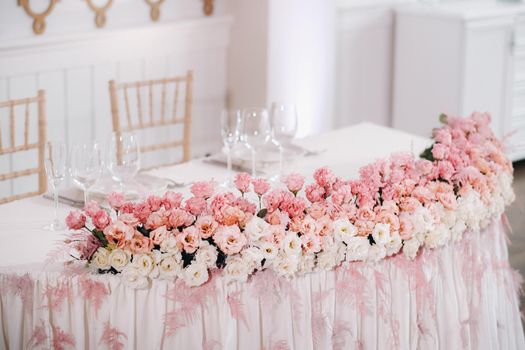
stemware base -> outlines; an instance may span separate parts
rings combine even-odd
[[[66,229],[66,226],[63,224],[59,222],[57,223],[51,223],[44,226],[43,229],[49,231],[62,231]]]

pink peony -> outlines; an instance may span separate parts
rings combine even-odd
[[[246,235],[242,234],[238,226],[234,225],[230,226],[219,226],[214,234],[213,239],[217,245],[225,254],[230,255],[234,254],[239,253],[246,244],[247,240]]]
[[[318,184],[317,183],[313,183],[306,186],[305,192],[306,190],[306,196],[309,201],[313,203],[323,201],[325,193],[325,189]]]
[[[181,193],[177,193],[172,191],[167,191],[162,198],[162,202],[165,209],[168,210],[180,207],[183,197]]]
[[[111,219],[109,215],[105,210],[101,209],[92,217],[92,221],[96,229],[100,230],[104,230],[107,226],[111,224]]]
[[[296,194],[301,190],[303,186],[305,181],[304,176],[301,175],[297,173],[292,173],[290,174],[284,178],[283,182],[287,187],[289,191],[295,194]]]
[[[74,230],[78,230],[84,227],[86,221],[86,217],[81,211],[77,210],[74,210],[70,212],[66,218],[66,224],[70,229]]]
[[[253,179],[252,182],[254,188],[254,192],[258,195],[261,196],[265,194],[270,188],[270,184],[267,180],[263,179]]]
[[[121,209],[125,202],[125,198],[123,194],[117,192],[113,192],[108,195],[107,199],[110,206],[117,211]]]
[[[187,199],[185,205],[185,209],[189,212],[194,215],[199,215],[206,211],[207,207],[207,203],[205,198],[203,197],[196,197],[198,196]]]
[[[198,230],[199,230],[201,238],[205,239],[211,237],[214,233],[218,226],[218,223],[214,220],[212,216],[208,215],[204,215],[206,216],[201,216],[196,220],[195,225]]]
[[[237,189],[242,193],[244,193],[249,192],[249,188],[251,180],[251,176],[247,173],[242,172],[244,173],[238,173],[235,178],[234,183]]]
[[[191,226],[184,229],[181,233],[177,235],[177,238],[182,245],[184,250],[185,251],[190,254],[195,252],[199,246],[201,240],[199,230],[195,226]]]
[[[192,194],[196,197],[207,199],[211,197],[213,195],[214,191],[214,186],[213,182],[209,181],[199,181],[201,182],[196,182],[191,186],[190,190]]]

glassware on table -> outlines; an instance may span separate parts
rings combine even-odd
[[[256,176],[256,164],[257,152],[266,144],[271,140],[271,129],[267,110],[264,108],[250,108],[244,110],[242,115],[240,140],[251,150],[252,166],[252,176]]]
[[[284,147],[288,144],[290,144],[292,139],[294,138],[297,131],[298,124],[297,107],[293,104],[289,104],[276,102],[272,104],[271,113],[271,118],[272,138],[276,140]]]
[[[58,187],[64,179],[66,174],[66,148],[64,142],[47,142],[45,146],[45,154],[44,163],[48,181],[53,191],[54,205],[54,221],[50,224],[45,226],[44,229],[52,231],[59,231],[65,229],[65,225],[60,222],[58,218]]]
[[[70,174],[74,182],[82,188],[84,195],[84,203],[87,204],[88,200],[89,188],[94,185],[99,178],[102,171],[102,160],[100,146],[96,143],[89,144],[78,144],[73,146],[70,155]]]
[[[115,132],[111,134],[108,147],[108,169],[110,172],[113,179],[119,183],[121,192],[125,193],[125,186],[131,182],[138,172],[140,168],[140,146],[138,134],[134,132]]]
[[[221,114],[221,135],[223,143],[226,149],[227,163],[228,175],[228,179],[221,184],[222,187],[232,187],[232,182],[231,178],[232,176],[232,152],[233,148],[238,141],[240,137],[241,117],[241,111],[237,109],[230,110],[223,110]]]

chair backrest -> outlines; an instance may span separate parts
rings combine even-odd
[[[45,192],[47,187],[47,182],[44,163],[44,153],[46,138],[45,98],[45,91],[39,90],[37,96],[0,102],[0,109],[8,109],[8,122],[0,120],[0,156],[22,152],[34,149],[38,149],[38,163],[37,167],[0,174],[0,182],[34,174],[38,174],[38,190],[36,191],[22,193],[0,198],[0,204],[6,203],[15,200],[37,195]],[[29,134],[30,128],[30,104],[37,104],[38,122],[38,133],[36,142],[30,142]],[[23,140],[16,140],[16,134],[17,120],[15,110],[17,106],[21,106],[24,111],[23,118],[23,125],[24,131],[23,136]],[[3,125],[8,125],[9,129],[9,143],[2,140],[2,130]]]
[[[191,121],[192,105],[192,90],[193,74],[191,70],[186,75],[162,79],[119,83],[113,80],[109,81],[109,88],[113,128],[113,132],[124,132],[135,131],[164,126],[179,124],[183,124],[182,137],[174,140],[171,137],[169,142],[156,143],[147,145],[141,145],[140,152],[150,152],[173,148],[182,147],[182,160],[171,164],[189,161],[190,156]],[[178,106],[181,85],[184,85],[185,95],[183,101],[182,116],[178,115]],[[154,92],[160,90],[160,106],[154,103]],[[119,106],[122,95],[119,96],[119,92],[123,94],[123,102],[124,112],[122,117]],[[129,101],[132,97],[136,103],[136,108],[132,108]],[[121,147],[117,147],[117,158],[121,160]],[[137,112],[137,116],[133,115],[132,109]],[[167,97],[169,89],[171,96]],[[145,99],[147,104],[142,103]]]

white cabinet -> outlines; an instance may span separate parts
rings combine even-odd
[[[493,118],[492,126],[499,137],[509,136],[506,140],[509,156],[515,160],[525,158],[525,5],[497,2],[481,2],[464,1],[445,4],[413,4],[396,8],[396,26],[393,89],[393,127],[428,136],[433,128],[437,126],[439,113],[467,116],[473,111],[489,111]]]

